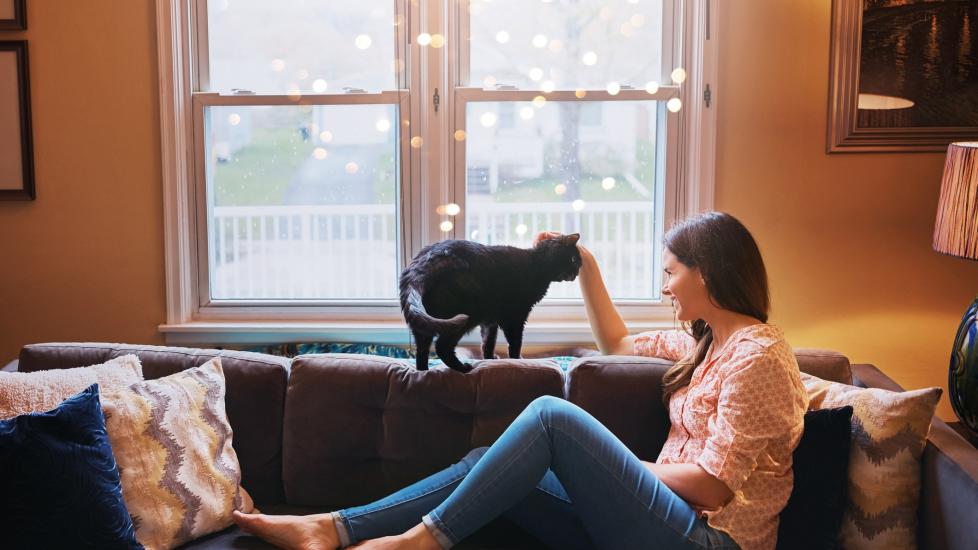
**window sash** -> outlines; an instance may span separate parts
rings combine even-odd
[[[161,0],[155,4],[160,74],[167,304],[167,318],[160,328],[172,342],[256,341],[268,335],[286,335],[373,334],[399,341],[403,340],[391,326],[403,323],[397,306],[356,301],[333,305],[264,302],[260,305],[225,301],[220,305],[200,305],[196,278],[201,271],[197,255],[198,225],[196,206],[198,186],[194,142],[194,101],[204,63],[192,58],[190,47],[206,43],[206,28],[192,26],[193,10],[201,9],[202,0]],[[688,2],[677,0],[676,13],[685,28],[684,41],[672,55],[674,66],[685,66],[690,77],[685,86],[683,110],[668,127],[669,165],[661,221],[665,224],[685,214],[713,208],[713,156],[715,133],[717,31],[709,28],[709,20],[717,18],[719,0]],[[420,152],[402,144],[402,246],[404,262],[425,243],[442,238],[433,215],[435,205],[451,201],[459,186],[438,186],[435,175],[452,173],[446,164],[455,162],[455,154],[436,155],[446,167],[433,174],[431,157],[424,162]],[[405,20],[407,52],[402,90],[396,91],[409,106],[409,115],[426,127],[432,117],[429,91],[438,85],[444,111],[454,114],[454,93],[450,93],[445,72],[461,69],[453,59],[439,61],[433,48],[420,48],[412,38],[423,28],[436,33],[447,14],[422,3]],[[556,300],[536,309],[552,321],[535,323],[546,341],[559,341],[557,334],[574,334],[573,341],[587,341],[579,301],[569,304]],[[615,301],[631,328],[644,329],[672,325],[672,314],[667,305],[650,306],[647,302]],[[713,109],[705,108],[699,95],[707,82],[713,89]],[[450,43],[457,42],[460,25],[448,29]],[[246,101],[256,96],[219,96],[221,100]],[[441,117],[444,135],[451,136],[449,117]],[[642,95],[645,90],[622,90],[619,100],[634,91]],[[528,330],[526,341],[532,343],[534,330]],[[402,7],[409,0],[397,0]]]
[[[224,95],[216,93],[196,93],[192,95],[193,126],[194,136],[202,136],[194,144],[194,185],[196,228],[197,304],[203,311],[225,312],[232,308],[239,308],[243,305],[261,305],[267,308],[335,304],[346,308],[397,304],[395,300],[360,299],[354,300],[253,300],[211,299],[210,279],[211,257],[209,233],[208,206],[212,198],[207,195],[205,124],[205,112],[208,107],[245,106],[347,105],[397,105],[399,115],[410,108],[410,94],[403,90],[374,93],[321,94],[296,97],[285,95]],[[403,236],[412,230],[406,223],[407,215],[405,211],[408,201],[402,199],[401,189],[405,188],[413,154],[408,141],[402,138],[397,145],[400,159],[409,159],[405,162],[396,159],[400,185],[395,200],[398,225],[396,232],[398,272],[409,260]]]

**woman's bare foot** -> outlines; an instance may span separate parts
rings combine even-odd
[[[442,550],[441,546],[428,530],[424,524],[419,524],[408,531],[401,535],[368,540],[352,546],[349,548],[355,548],[359,550]]]
[[[333,550],[339,547],[338,537],[332,514],[319,514],[304,516],[249,514],[233,511],[233,520],[241,529],[283,549],[290,550]]]

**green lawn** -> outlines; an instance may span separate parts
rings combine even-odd
[[[213,178],[215,206],[253,206],[281,204],[285,192],[297,169],[312,153],[315,146],[312,141],[304,142],[296,128],[257,128],[253,131],[251,143],[234,153],[228,162],[217,164]],[[557,195],[553,189],[562,179],[545,175],[539,178],[523,180],[517,183],[501,185],[493,197],[496,202],[564,202],[568,195]],[[621,174],[612,174],[617,184],[610,190],[602,189],[601,182],[604,176],[584,174],[581,183],[581,198],[588,202],[612,201],[648,200],[632,188]],[[391,155],[385,155],[377,169],[374,185],[377,201],[383,203],[393,201],[390,178],[394,176],[395,164]],[[651,192],[652,186],[647,182],[643,182]]]
[[[562,202],[566,200],[567,194],[561,195],[555,194],[554,187],[562,181],[558,178],[541,177],[536,179],[524,180],[516,184],[500,185],[494,196],[496,202]],[[582,177],[580,198],[586,201],[615,201],[648,200],[632,188],[620,173],[612,176],[616,182],[615,187],[610,190],[603,189],[601,185],[603,177],[587,176]]]
[[[257,128],[253,131],[251,143],[234,153],[228,162],[217,164],[213,177],[215,206],[248,206],[281,204],[284,193],[298,166],[308,158],[314,148],[313,141],[304,142],[296,128]]]

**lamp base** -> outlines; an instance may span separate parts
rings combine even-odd
[[[948,381],[949,397],[953,410],[961,422],[962,426],[968,428],[974,436],[978,436],[978,334],[978,298],[977,296],[966,311],[958,328],[952,349],[949,367]]]

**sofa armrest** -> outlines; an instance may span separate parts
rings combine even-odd
[[[5,365],[0,371],[7,372],[17,372],[18,368],[19,360],[15,359]]]
[[[945,423],[935,416],[932,421],[922,459],[922,483],[918,514],[918,547],[923,548],[939,548],[958,549],[973,548],[974,541],[978,539],[978,522],[974,522],[974,510],[978,509],[978,450]],[[896,391],[904,391],[902,387],[872,365],[852,365],[855,384],[865,387],[873,387]]]

